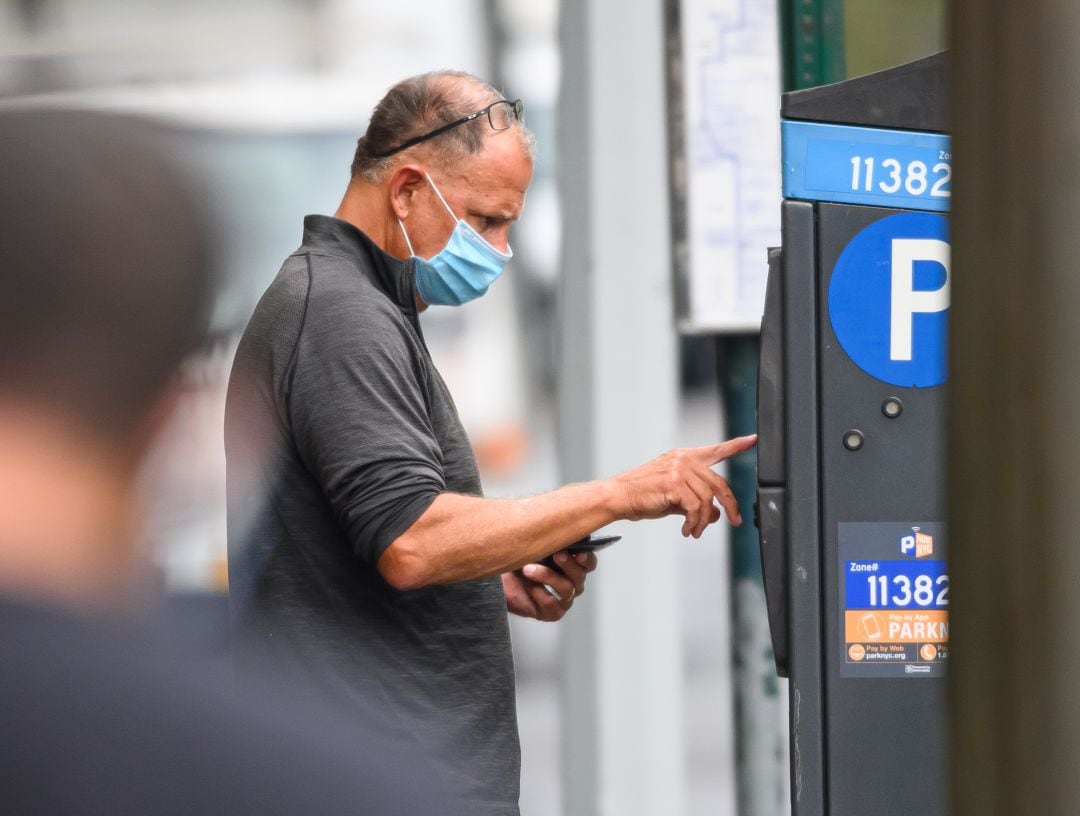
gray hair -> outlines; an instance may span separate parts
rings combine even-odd
[[[431,147],[434,161],[445,168],[460,158],[481,152],[490,129],[484,117],[449,130],[434,139],[438,146],[423,143],[391,156],[382,155],[406,141],[473,113],[479,108],[503,98],[502,94],[489,84],[471,74],[457,71],[436,71],[408,78],[394,85],[374,108],[365,134],[359,138],[351,167],[351,176],[373,183],[381,182],[390,168],[402,157],[414,150]],[[521,138],[529,156],[533,156],[535,139],[520,121],[512,125]]]

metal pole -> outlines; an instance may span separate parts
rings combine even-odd
[[[839,81],[845,78],[845,53],[843,31],[843,0],[780,0],[781,42],[784,59],[784,90],[802,89]]]
[[[672,317],[661,22],[661,5],[610,0],[571,0],[560,5],[561,84],[559,107],[559,175],[563,220],[563,262],[560,293],[559,444],[564,478],[573,481],[613,474],[653,457],[673,445],[677,415],[676,340]],[[565,813],[575,816],[679,816],[684,810],[682,651],[679,622],[678,520],[621,525],[624,541],[604,553],[589,590],[562,625],[562,734]]]
[[[951,382],[949,413],[950,517],[952,548],[954,648],[950,663],[952,814],[1072,814],[1080,812],[1080,705],[1075,690],[1080,677],[1080,652],[1075,645],[1080,615],[1080,427],[1075,414],[1080,401],[1080,182],[1080,51],[1080,6],[1071,0],[956,0],[952,6],[955,183]]]
[[[738,816],[774,816],[788,812],[788,755],[781,681],[776,672],[765,601],[758,531],[749,521],[756,490],[756,455],[752,450],[729,461],[728,479],[747,521],[730,532],[730,604],[732,624],[732,682],[735,729],[736,797]],[[756,389],[760,341],[757,335],[717,336],[717,373],[722,396],[728,437],[756,433]]]
[[[732,531],[730,562],[732,632],[733,704],[735,719],[736,797],[739,816],[770,816],[789,812],[789,761],[785,722],[786,694],[781,695],[782,682],[776,674],[765,604],[757,530],[750,524]],[[844,52],[841,0],[786,0],[779,4],[785,91],[835,82],[844,78]],[[756,432],[756,381],[760,343],[758,335],[717,336],[717,372],[729,436]],[[756,496],[755,454],[749,453],[730,463],[729,480],[741,507],[750,508]],[[762,263],[767,263],[763,246]]]

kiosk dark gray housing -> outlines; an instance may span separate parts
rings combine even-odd
[[[781,250],[771,250],[759,371],[758,525],[777,672],[790,678],[792,806],[795,816],[932,816],[945,813],[944,672],[948,657],[948,579],[944,517],[944,392],[949,275],[947,217],[951,177],[951,150],[946,131],[945,54],[869,76],[783,96],[784,192]]]

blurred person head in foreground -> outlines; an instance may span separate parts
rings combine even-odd
[[[197,203],[176,169],[161,156],[148,125],[98,114],[23,110],[0,112],[0,616],[0,722],[0,801],[5,812],[74,814],[317,813],[417,814],[447,812],[429,786],[418,752],[401,750],[386,729],[344,730],[327,720],[272,708],[267,699],[236,699],[186,665],[175,664],[88,612],[106,609],[122,598],[138,565],[135,544],[138,512],[134,481],[140,460],[169,411],[171,381],[180,362],[200,342],[212,290],[207,235],[199,221]]]
[[[180,362],[202,339],[211,291],[209,250],[194,199],[177,172],[151,145],[150,126],[133,120],[71,112],[5,111],[0,134],[0,278],[0,462],[0,592],[86,606],[107,604],[122,597],[134,566],[137,511],[133,487],[135,469],[168,413],[170,384]]]

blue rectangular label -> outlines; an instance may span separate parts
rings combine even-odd
[[[786,120],[782,122],[783,193],[786,198],[836,202],[944,212],[950,209],[952,172],[951,142],[949,135]]]
[[[948,609],[949,579],[945,560],[849,560],[844,562],[845,592],[844,608],[848,610],[901,609]]]

